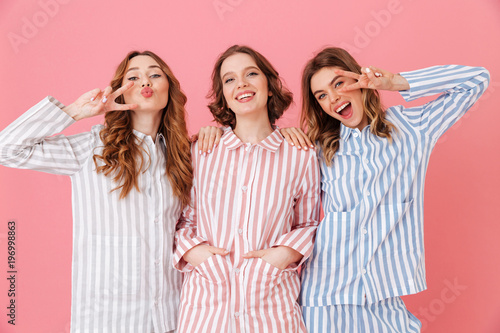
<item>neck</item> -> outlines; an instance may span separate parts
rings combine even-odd
[[[151,136],[152,139],[155,140],[161,122],[162,114],[162,110],[158,111],[152,112],[149,111],[131,112],[132,120],[132,128],[144,134]]]
[[[271,125],[266,111],[259,116],[251,116],[251,115],[243,117],[241,116],[237,116],[236,125],[233,132],[242,142],[247,143],[257,143],[263,140],[273,132],[273,129]]]

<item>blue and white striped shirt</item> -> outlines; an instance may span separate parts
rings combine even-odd
[[[370,133],[368,125],[361,131],[342,126],[340,145],[333,159],[333,164],[330,168],[320,159],[322,190],[322,203],[325,216],[318,229],[314,250],[303,271],[300,301],[303,306],[324,306],[336,304],[359,304],[372,303],[391,297],[416,293],[426,289],[423,230],[423,200],[425,175],[431,152],[438,138],[470,108],[486,89],[489,81],[489,73],[485,68],[452,65],[434,67],[400,74],[410,83],[410,90],[400,92],[406,101],[441,93],[438,98],[421,106],[406,108],[402,106],[391,107],[386,112],[386,118],[396,126],[397,130],[393,131],[393,142]]]

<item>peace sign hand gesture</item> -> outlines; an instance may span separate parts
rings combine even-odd
[[[98,88],[85,93],[74,102],[62,109],[76,121],[87,118],[103,114],[110,111],[120,111],[131,110],[137,108],[138,104],[120,104],[115,102],[116,98],[121,95],[127,90],[133,86],[134,82],[129,82],[112,93],[112,88],[108,86],[102,91]]]
[[[406,79],[398,74],[394,74],[390,72],[376,67],[370,66],[371,67],[361,68],[362,74],[359,74],[339,69],[335,69],[335,74],[355,79],[357,82],[343,87],[338,91],[345,92],[360,89],[370,89],[396,91],[405,90],[410,88]]]

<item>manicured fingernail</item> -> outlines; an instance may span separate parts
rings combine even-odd
[[[366,72],[369,73],[371,72],[369,68],[366,68]]]
[[[382,76],[382,74],[377,72],[376,71],[375,76],[380,77]]]
[[[204,151],[203,156],[206,156],[207,153],[205,152]]]
[[[308,150],[308,147],[306,146],[304,146],[304,150]]]
[[[311,144],[310,147],[313,148],[314,148],[314,145]]]
[[[202,153],[202,150],[199,150],[199,154],[202,155],[203,151]]]
[[[207,153],[210,154],[211,152],[211,150],[208,150]]]
[[[102,99],[102,103],[106,103],[107,101],[107,97],[105,97]]]
[[[297,149],[301,149],[301,147],[299,146],[297,146]]]
[[[292,146],[294,146],[294,143],[292,142],[289,144]]]
[[[94,101],[95,97],[93,97],[89,100],[91,101]]]

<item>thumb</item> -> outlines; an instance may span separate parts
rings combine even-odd
[[[257,250],[255,251],[250,251],[244,254],[243,253],[243,258],[259,258],[263,257],[266,253],[266,250]]]
[[[210,246],[209,251],[213,254],[222,255],[226,255],[230,252],[227,250],[222,248],[218,248],[216,247]]]

